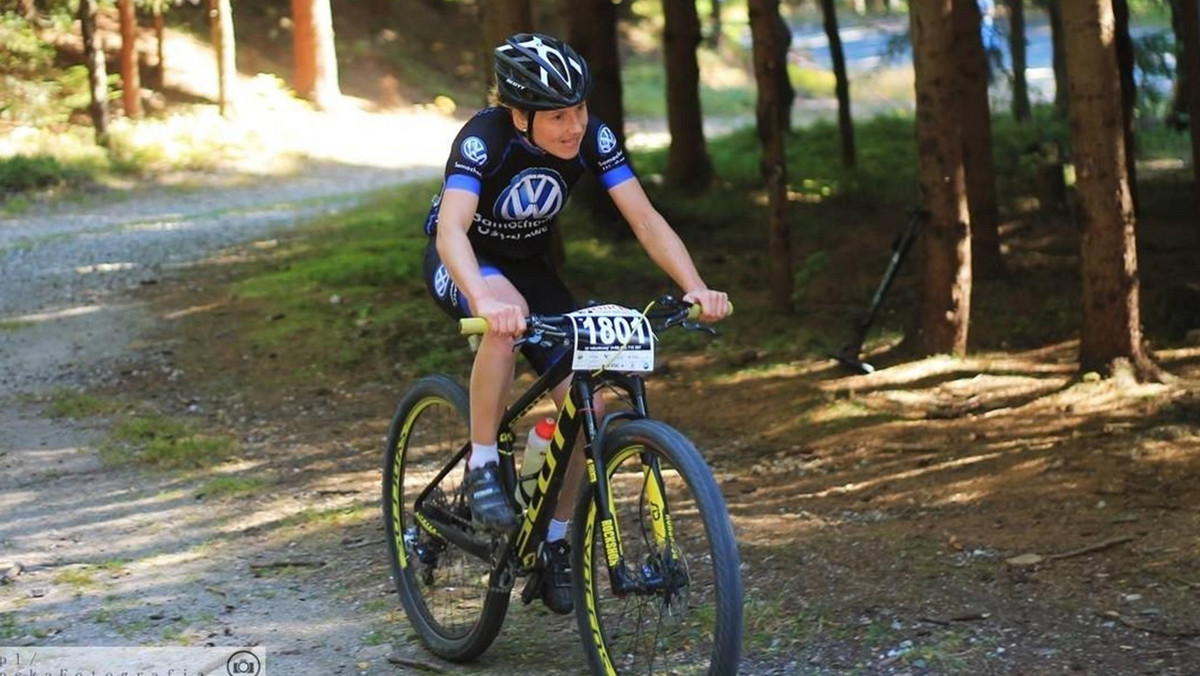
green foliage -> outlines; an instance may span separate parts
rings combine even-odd
[[[702,47],[697,56],[701,66],[700,100],[704,115],[716,117],[743,116],[754,111],[756,99],[753,81],[743,73],[732,74],[729,66],[722,63],[721,57]],[[660,55],[639,55],[635,54],[624,63],[621,70],[625,114],[632,118],[663,118],[666,114],[666,71]],[[725,78],[715,78],[708,75],[716,71],[730,74]]]
[[[865,198],[910,204],[916,196],[916,153],[913,121],[910,116],[888,115],[857,123],[858,168],[846,171],[840,160],[840,137],[835,123],[824,121],[793,130],[787,141],[789,187],[817,201],[828,199],[858,200]],[[709,144],[710,155],[720,177],[736,186],[747,187],[762,185],[760,169],[761,144],[754,129],[746,128],[729,135],[711,140]],[[637,166],[643,175],[665,172],[666,148],[637,155]]]
[[[137,464],[165,470],[202,468],[225,461],[235,453],[237,446],[233,439],[222,436],[208,436],[197,433],[187,424],[158,415],[141,415],[121,421],[114,428],[100,450],[101,458],[111,464]]]
[[[993,143],[993,160],[996,176],[998,194],[1002,200],[1013,203],[1022,196],[1038,194],[1037,169],[1040,164],[1049,161],[1064,161],[1069,157],[1070,135],[1068,122],[1054,118],[1051,105],[1041,105],[1033,107],[1031,121],[1027,123],[1018,122],[1010,114],[994,116],[992,121]]]
[[[55,157],[46,155],[17,155],[0,159],[0,198],[19,192],[57,187],[64,185],[83,182],[86,178],[86,172],[77,166],[69,166]]]
[[[793,85],[798,96],[804,98],[829,98],[835,96],[836,86],[836,76],[832,71],[803,67],[793,63],[787,65],[790,80]]]
[[[1157,31],[1133,39],[1135,68],[1137,79],[1136,116],[1143,121],[1147,119],[1160,119],[1165,116],[1171,100],[1171,92],[1161,89],[1161,81],[1174,81],[1176,76],[1174,39],[1170,31]]]
[[[302,245],[282,248],[268,265],[237,284],[237,294],[260,305],[267,320],[251,327],[246,336],[257,352],[284,352],[308,364],[307,377],[331,376],[350,366],[372,364],[389,373],[393,369],[408,373],[460,368],[470,356],[463,341],[455,336],[452,323],[427,297],[421,271],[422,254],[428,240],[421,227],[437,185],[425,182],[403,187],[359,209],[311,225]]]
[[[4,44],[4,49],[0,51],[0,71],[6,75],[32,77],[47,69],[53,64],[54,52],[52,46],[42,40],[37,36],[29,22],[14,12],[0,13],[0,44]]]
[[[107,415],[115,413],[121,409],[123,405],[118,401],[110,399],[106,399],[67,389],[59,389],[51,394],[50,401],[45,412],[50,418],[67,418],[76,419]]]
[[[257,494],[269,486],[269,482],[264,478],[252,476],[228,475],[220,475],[207,480],[197,493],[207,497],[222,498],[229,498]]]
[[[808,255],[803,263],[795,273],[794,284],[795,289],[794,296],[800,296],[803,291],[814,278],[829,269],[830,263],[829,254],[824,250],[819,250]]]
[[[57,124],[65,122],[71,110],[87,104],[86,69],[82,66],[71,67],[64,70],[55,65],[55,49],[51,43],[39,37],[30,23],[14,12],[0,13],[0,83],[0,119],[26,124]],[[85,97],[80,104],[80,94]]]

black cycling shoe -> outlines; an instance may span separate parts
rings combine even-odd
[[[573,610],[572,579],[570,563],[570,546],[564,539],[545,544],[549,557],[546,568],[542,575],[542,600],[546,607],[557,614],[570,614]]]
[[[472,519],[486,530],[511,530],[517,525],[517,518],[504,491],[499,475],[497,463],[492,462],[466,472],[463,484],[469,502]]]

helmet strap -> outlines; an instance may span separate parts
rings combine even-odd
[[[527,125],[525,131],[526,136],[529,143],[535,146],[537,145],[534,141],[533,137],[534,123],[534,118],[536,111],[532,109],[527,111]]]

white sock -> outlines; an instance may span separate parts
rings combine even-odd
[[[498,463],[499,459],[498,445],[494,443],[487,445],[472,443],[472,451],[468,459],[468,469],[475,469],[489,463]]]
[[[555,542],[564,539],[568,529],[570,520],[562,521],[553,518],[548,526],[546,542]]]

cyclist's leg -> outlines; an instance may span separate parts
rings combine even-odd
[[[517,355],[513,348],[513,339],[494,335],[489,333],[484,335],[475,357],[470,380],[471,433],[473,443],[489,445],[496,443],[498,427],[513,380]],[[500,300],[520,306],[524,315],[529,315],[529,310],[525,299],[499,271],[495,270],[494,274],[485,274],[484,278],[493,296]]]
[[[487,529],[506,530],[516,525],[516,516],[503,489],[498,464],[497,432],[507,393],[512,384],[515,361],[512,339],[486,334],[480,344],[471,375],[469,400],[472,450],[467,462],[467,471],[462,483],[467,494],[473,520]],[[458,318],[472,315],[466,296],[458,290],[441,262],[432,241],[427,248],[424,263],[427,286],[438,305],[452,317]],[[528,314],[527,304],[497,266],[480,258],[480,271],[492,295],[521,307],[523,313]]]
[[[561,314],[577,309],[579,304],[551,265],[543,257],[524,260],[519,265],[505,266],[506,274],[525,297],[532,312],[542,314]],[[561,523],[567,523],[571,518],[586,464],[583,458],[582,433],[569,460],[564,483],[560,492],[553,518]],[[539,375],[546,372],[557,360],[565,357],[565,351],[553,352],[531,347],[524,349],[524,354]],[[552,395],[557,410],[561,410],[570,387],[571,378],[567,377],[554,388]],[[603,416],[602,403],[597,395],[595,404],[598,415]]]
[[[471,440],[474,444],[495,445],[499,421],[513,377],[516,357],[512,347],[513,339],[484,334],[474,361],[470,386]],[[424,275],[428,291],[442,310],[455,319],[472,316],[468,300],[454,283],[439,257],[432,238],[424,254]],[[497,265],[477,255],[481,273],[494,296],[520,306],[526,315],[529,310],[527,302]]]

